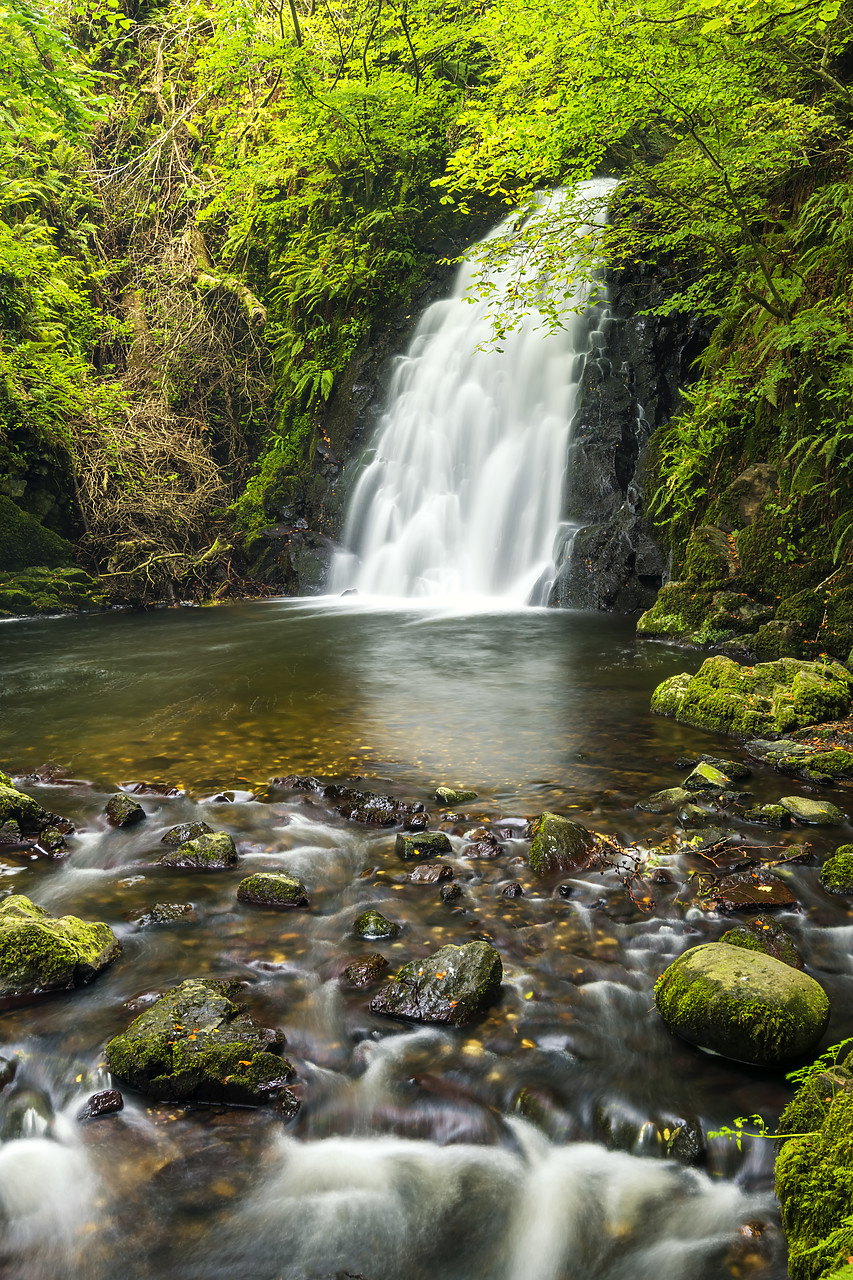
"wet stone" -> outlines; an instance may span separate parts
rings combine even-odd
[[[706,1149],[701,1127],[697,1124],[685,1122],[672,1130],[666,1140],[666,1156],[686,1166],[694,1166],[700,1164],[706,1156]]]
[[[426,811],[422,812],[409,814],[404,817],[403,826],[403,830],[417,832],[426,831],[429,825],[430,816]]]
[[[343,970],[342,977],[350,986],[361,989],[371,985],[378,981],[388,967],[388,961],[380,953],[372,953],[354,960]]]
[[[853,895],[853,845],[847,844],[837,848],[835,852],[824,864],[821,870],[820,876],[821,886],[830,893],[837,895]]]
[[[205,834],[182,844],[173,852],[162,855],[157,861],[156,865],[175,869],[194,870],[221,870],[230,868],[237,864],[238,856],[233,839],[228,833],[220,832],[211,834]]]
[[[322,792],[326,785],[319,778],[309,775],[289,775],[282,777],[275,777],[270,780],[270,785],[279,788],[287,790],[299,790],[313,792]]]
[[[107,801],[104,811],[111,826],[118,828],[125,828],[136,824],[146,818],[146,812],[139,803],[124,793],[117,793]]]
[[[27,835],[37,834],[56,821],[56,815],[50,814],[36,801],[29,796],[6,783],[0,777],[0,824],[5,825],[15,823],[22,834]]]
[[[720,758],[710,755],[702,755],[699,762],[706,764],[722,772],[730,781],[738,781],[743,780],[751,776],[751,769],[742,761],[733,760],[728,758]]]
[[[524,896],[524,891],[520,882],[516,881],[505,885],[501,891],[502,896],[511,899],[519,898]]]
[[[837,825],[845,820],[845,815],[834,805],[828,802],[813,800],[798,796],[789,796],[780,798],[779,804],[799,822],[811,825]]]
[[[263,872],[253,874],[240,882],[237,889],[237,899],[242,902],[256,906],[278,909],[305,907],[309,905],[305,884],[284,872]]]
[[[35,846],[36,850],[51,859],[60,860],[67,856],[68,844],[64,834],[56,826],[48,826],[40,833]]]
[[[408,816],[423,811],[423,804],[408,804],[386,795],[337,785],[331,785],[324,788],[323,795],[327,800],[331,801],[337,813],[348,820],[368,825],[383,826],[402,824]]]
[[[463,891],[460,885],[456,883],[450,883],[442,886],[439,895],[442,901],[446,903],[451,903],[457,901],[463,897]]]
[[[15,1077],[17,1070],[18,1063],[17,1059],[0,1056],[0,1090],[4,1089],[7,1085],[11,1083]]]
[[[174,846],[180,845],[206,834],[213,834],[213,829],[206,823],[204,821],[179,824],[169,829],[161,838],[161,843]]]
[[[715,908],[721,912],[756,911],[797,906],[796,899],[783,881],[769,872],[759,870],[740,873],[724,877],[717,882],[709,896]]]
[[[434,884],[453,879],[453,869],[448,863],[421,863],[408,875],[408,880],[413,883]]]
[[[90,981],[121,953],[121,945],[110,927],[104,923],[91,923],[73,916],[55,917],[22,895],[13,895],[0,902],[0,1000],[81,986]]]
[[[665,814],[675,812],[679,807],[688,803],[692,800],[692,793],[681,787],[673,787],[654,793],[645,799],[638,802],[635,807],[642,811],[654,814]]]
[[[597,854],[598,843],[593,835],[583,826],[557,814],[545,812],[531,824],[531,843],[529,857],[529,866],[537,875],[582,870],[588,867]]]
[[[368,910],[361,913],[354,922],[353,930],[356,935],[367,939],[378,938],[388,938],[397,936],[401,930],[398,924],[389,920],[380,913],[374,910]]]
[[[477,858],[492,859],[498,856],[502,853],[502,847],[498,841],[493,838],[479,840],[465,846],[462,851],[463,856]]]
[[[700,762],[693,771],[684,781],[683,788],[692,792],[718,792],[728,787],[732,779],[719,769],[705,762]]]
[[[131,781],[120,784],[124,792],[134,795],[140,795],[157,796],[165,798],[174,798],[184,794],[184,790],[166,782]]]
[[[460,788],[456,789],[442,786],[436,788],[435,795],[435,800],[439,803],[446,806],[453,806],[467,803],[478,798],[478,793],[473,790]]]
[[[108,1068],[118,1079],[153,1098],[169,1102],[216,1102],[238,1105],[262,1105],[275,1102],[286,1091],[285,1086],[292,1073],[291,1064],[277,1055],[285,1043],[281,1033],[257,1023],[233,1000],[233,990],[229,983],[190,979],[164,994],[105,1046]]]
[[[767,804],[746,810],[742,816],[748,822],[779,828],[790,826],[791,822],[791,815],[787,809],[779,804]]]
[[[446,945],[431,956],[404,966],[399,972],[373,999],[370,1006],[372,1012],[413,1021],[457,1025],[464,1025],[490,1006],[499,996],[503,975],[501,959],[497,950],[487,942],[476,941],[460,946]]]
[[[77,1114],[78,1122],[85,1123],[105,1116],[114,1114],[123,1110],[124,1102],[122,1095],[118,1090],[111,1089],[99,1092],[91,1096]]]
[[[452,845],[446,834],[442,832],[426,832],[414,834],[399,833],[396,838],[395,851],[400,858],[407,860],[417,860],[426,861],[433,857],[446,853],[452,852]]]
[[[721,943],[737,946],[745,949],[760,951],[799,970],[805,969],[803,959],[792,937],[772,918],[760,914],[747,923],[725,933],[720,939]]]
[[[174,924],[191,923],[196,921],[196,915],[192,904],[186,903],[155,903],[149,910],[133,917],[138,929]]]

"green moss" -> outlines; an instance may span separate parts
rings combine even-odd
[[[818,753],[805,757],[802,762],[805,767],[816,773],[821,773],[836,778],[842,778],[853,777],[853,752],[841,749]]]
[[[5,781],[0,780],[0,825],[9,821],[16,821],[25,833],[37,833],[49,822],[49,815],[38,802],[14,787],[9,779],[9,785],[5,785]]]
[[[357,936],[369,939],[394,937],[399,933],[400,929],[398,924],[389,920],[380,913],[374,910],[368,910],[361,913],[354,922],[353,931]]]
[[[7,497],[0,495],[0,570],[18,570],[37,565],[56,566],[70,564],[72,557],[70,544],[58,535],[47,529],[35,518],[22,510]]]
[[[15,573],[0,572],[0,610],[10,615],[30,615],[40,613],[58,613],[73,610],[99,608],[105,604],[106,598],[100,583],[82,570],[76,569],[40,567]]]
[[[710,609],[712,597],[710,592],[697,590],[694,585],[681,582],[670,582],[662,587],[652,608],[641,616],[637,624],[637,634],[677,639],[689,637],[700,628]]]
[[[234,514],[236,527],[249,534],[257,534],[260,530],[281,519],[282,510],[299,507],[303,489],[310,477],[318,430],[310,414],[300,414],[291,421],[285,420],[257,464],[256,474],[249,480],[243,493],[230,509]]]
[[[103,923],[89,923],[72,916],[56,918],[21,895],[12,895],[0,904],[0,997],[67,988],[87,982],[102,968],[120,954],[121,946],[109,926]]]
[[[300,880],[283,873],[257,873],[241,881],[237,889],[237,899],[248,904],[281,909],[293,907],[308,906],[308,901],[305,886]]]
[[[716,527],[707,525],[695,529],[688,540],[683,563],[682,576],[701,586],[710,586],[723,583],[735,578],[739,570],[738,558],[733,540]]]
[[[853,845],[847,844],[837,848],[834,854],[823,865],[820,875],[821,885],[831,893],[842,895],[853,894]]]
[[[545,812],[536,819],[531,829],[531,841],[529,857],[529,865],[535,873],[543,875],[582,869],[587,866],[596,848],[596,838],[583,826],[559,815]]]

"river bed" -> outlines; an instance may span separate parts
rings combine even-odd
[[[76,823],[66,862],[0,855],[0,892],[23,893],[52,911],[107,921],[122,940],[123,956],[87,988],[2,1013],[0,1056],[18,1060],[16,1078],[0,1092],[0,1202],[6,1220],[0,1274],[6,1280],[101,1280],[118,1274],[140,1280],[326,1280],[612,1280],[625,1276],[678,1280],[749,1276],[784,1280],[785,1252],[773,1196],[773,1145],[706,1138],[703,1162],[690,1168],[666,1158],[667,1135],[683,1123],[704,1134],[757,1112],[772,1124],[792,1092],[784,1077],[706,1056],[668,1034],[652,1005],[653,981],[676,955],[731,928],[733,918],[702,910],[688,875],[702,866],[676,842],[674,819],[638,812],[636,800],[681,780],[702,751],[744,758],[740,745],[650,715],[649,693],[661,678],[697,666],[701,656],[637,640],[630,619],[546,610],[452,612],[424,606],[300,600],[20,622],[0,627],[0,766],[19,776],[56,763],[77,783],[23,783],[42,804]],[[187,977],[239,978],[251,1013],[284,1031],[303,1109],[288,1125],[261,1110],[155,1106],[124,1088],[125,1110],[85,1125],[75,1119],[86,1097],[109,1084],[102,1047],[159,993]],[[478,1023],[459,1029],[411,1025],[370,1013],[370,994],[341,984],[341,969],[356,956],[379,949],[394,969],[447,943],[489,939],[504,960],[503,996]],[[435,827],[449,832],[458,900],[443,902],[436,886],[412,884],[394,850],[395,831],[346,822],[318,795],[269,785],[272,777],[310,773],[425,803]],[[526,863],[525,821],[547,808],[656,857],[649,910],[632,900],[616,873],[535,878]],[[850,1033],[851,918],[846,903],[821,891],[817,865],[794,865],[781,872],[802,906],[778,916],[834,1002],[827,1045]],[[201,817],[237,840],[239,868],[204,875],[152,867],[167,827]],[[240,878],[266,869],[287,869],[306,883],[311,908],[277,914],[236,903]],[[103,804],[120,784],[168,782],[180,795],[141,795],[148,819],[125,832],[106,827]],[[818,856],[853,837],[849,824],[826,831],[737,829],[741,839],[792,845],[808,838]],[[354,917],[370,906],[402,926],[394,940],[368,945],[352,935]],[[169,926],[140,929],[133,916],[156,902],[192,903],[193,917]],[[748,785],[759,803],[806,789],[758,765]],[[498,857],[470,857],[465,832],[485,824],[501,836]],[[434,787],[463,784],[479,796],[445,820]],[[849,814],[853,795],[842,783],[831,797]]]

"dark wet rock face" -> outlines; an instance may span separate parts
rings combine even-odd
[[[545,812],[531,825],[531,842],[529,859],[531,869],[538,874],[547,874],[581,870],[587,867],[593,859],[598,848],[596,839],[585,827],[559,815]]]
[[[238,857],[233,838],[228,833],[220,832],[212,834],[205,834],[182,844],[173,852],[165,854],[158,859],[156,865],[175,869],[194,870],[219,870],[231,868],[237,864]]]
[[[13,895],[0,902],[0,1000],[37,994],[85,985],[121,953],[121,946],[110,927],[104,923],[89,923],[72,916],[54,917],[22,895]]]
[[[414,1021],[458,1025],[467,1023],[491,1005],[499,995],[503,973],[501,959],[496,949],[486,942],[476,941],[460,946],[447,945],[428,958],[408,964],[374,997],[370,1007],[373,1012]]]
[[[348,820],[375,826],[386,826],[403,824],[407,818],[422,811],[423,806],[407,804],[387,795],[335,785],[324,788],[323,794],[326,799],[332,802],[334,808],[340,815]]]
[[[804,961],[792,937],[772,918],[760,914],[747,923],[727,932],[721,937],[720,942],[750,950],[760,951],[799,970],[804,970]]]
[[[260,1025],[235,1003],[228,983],[189,979],[165,994],[108,1043],[105,1051],[109,1069],[118,1079],[153,1098],[174,1103],[191,1101],[261,1105],[291,1096],[285,1086],[292,1075],[292,1065],[278,1055],[285,1041],[279,1032]]]
[[[117,793],[108,800],[104,810],[110,825],[117,828],[125,828],[138,823],[146,818],[146,813],[140,804],[124,793]]]
[[[124,1102],[122,1095],[118,1090],[105,1090],[91,1096],[77,1114],[78,1122],[85,1123],[109,1115],[115,1114],[123,1110]]]
[[[405,860],[427,860],[441,854],[452,852],[452,846],[447,836],[442,832],[424,832],[415,834],[409,834],[399,833],[396,838],[395,851],[399,857]]]
[[[342,972],[342,978],[350,986],[361,989],[374,984],[380,980],[388,966],[388,961],[380,953],[370,953],[351,962]]]
[[[161,838],[161,843],[174,846],[180,845],[206,834],[213,834],[213,829],[204,822],[191,822],[177,825],[169,829]]]
[[[671,1031],[697,1046],[739,1061],[774,1067],[808,1052],[819,1042],[829,1019],[829,1001],[822,987],[806,974],[763,953],[712,942],[687,951],[665,970],[655,985],[655,1004]]]
[[[388,938],[397,936],[400,930],[399,925],[389,920],[380,913],[374,910],[368,910],[361,913],[354,922],[353,930],[356,935],[367,939],[376,938]]]
[[[765,870],[754,870],[723,877],[715,885],[709,896],[714,908],[722,912],[759,911],[797,906],[796,899],[787,886],[780,878]]]
[[[463,891],[460,885],[456,883],[449,883],[442,886],[439,896],[444,903],[451,903],[457,901],[463,897]]]
[[[281,910],[291,908],[308,906],[308,899],[305,885],[296,878],[281,872],[255,873],[241,881],[237,889],[237,900],[251,905]]]

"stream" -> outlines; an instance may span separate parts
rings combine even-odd
[[[772,1124],[793,1091],[784,1077],[702,1054],[669,1034],[653,1008],[652,987],[661,970],[685,948],[717,938],[738,919],[702,910],[689,875],[703,864],[676,836],[674,820],[637,811],[636,800],[683,778],[700,752],[744,757],[739,745],[650,715],[647,702],[655,682],[697,663],[695,655],[636,639],[632,620],[562,611],[490,608],[461,614],[417,602],[316,599],[14,622],[2,626],[0,764],[18,776],[60,764],[72,782],[23,782],[24,789],[77,825],[66,861],[0,854],[0,892],[23,893],[52,911],[107,921],[121,938],[124,954],[88,987],[2,1012],[0,1057],[18,1061],[15,1079],[0,1092],[0,1275],[4,1279],[310,1280],[349,1276],[372,1280],[702,1280],[728,1276],[784,1280],[785,1251],[774,1200],[772,1143],[704,1138],[705,1155],[695,1168],[665,1157],[667,1136],[684,1122],[703,1134],[756,1112]],[[251,1013],[285,1032],[302,1110],[287,1124],[264,1110],[166,1106],[124,1089],[124,1111],[85,1124],[76,1118],[87,1096],[109,1086],[102,1046],[165,989],[195,976],[238,979]],[[394,969],[445,944],[488,938],[503,956],[502,998],[479,1022],[457,1029],[409,1024],[370,1013],[370,992],[348,989],[340,973],[352,958],[379,949]],[[459,898],[445,903],[437,886],[412,883],[394,851],[395,832],[346,821],[321,796],[270,785],[270,778],[299,772],[346,780],[427,806],[433,828],[448,831]],[[652,909],[643,911],[614,872],[536,878],[526,864],[525,821],[551,808],[655,857]],[[778,915],[834,1003],[827,1045],[850,1032],[851,921],[846,901],[823,893],[815,864],[782,870],[801,907]],[[153,867],[166,828],[199,817],[235,836],[241,863],[231,871],[196,873]],[[237,903],[239,879],[265,869],[287,869],[307,884],[311,908],[277,913]],[[180,795],[140,795],[147,820],[122,832],[106,826],[103,804],[118,785],[168,782]],[[769,832],[729,822],[744,842],[811,843],[819,855],[851,837],[850,827]],[[352,936],[353,919],[370,906],[402,925],[399,937],[372,945]],[[747,785],[761,803],[806,788],[757,764]],[[134,918],[157,902],[191,903],[192,914],[173,924],[142,929]],[[440,784],[473,786],[479,798],[445,820],[433,790]],[[500,838],[497,857],[470,857],[464,833],[484,824]],[[850,789],[841,783],[832,798],[850,812]]]

